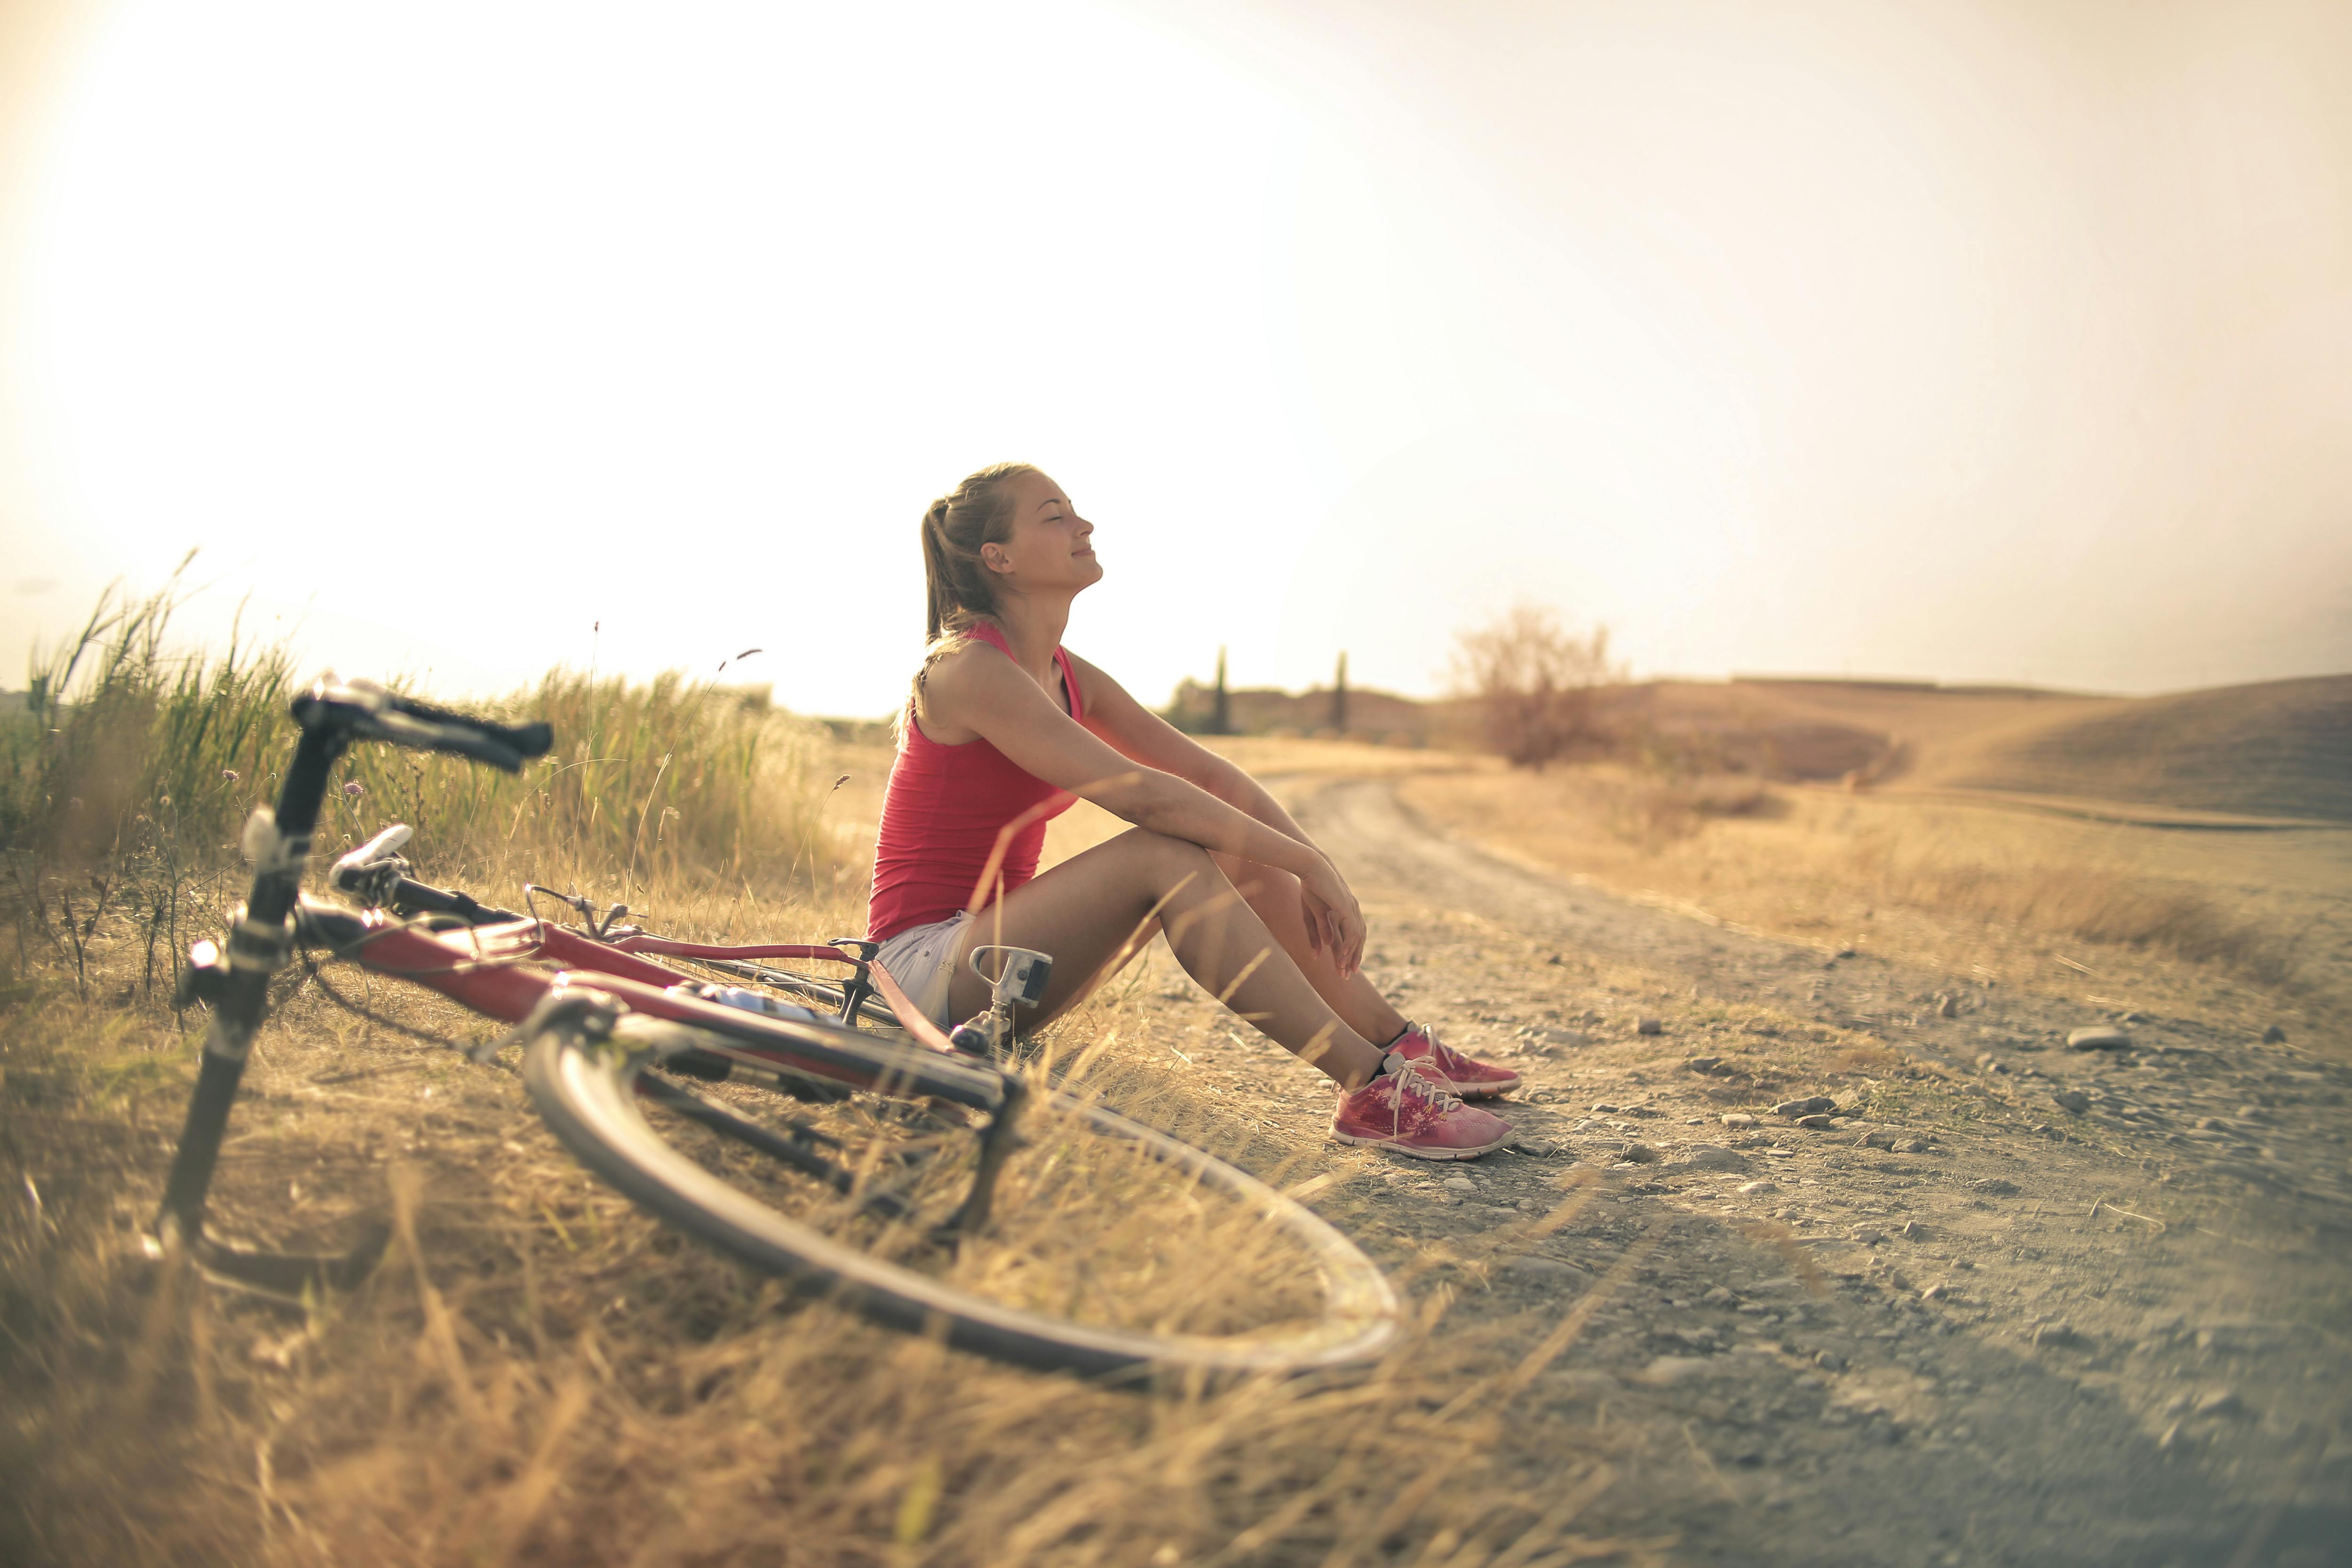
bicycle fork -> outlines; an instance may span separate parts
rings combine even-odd
[[[320,1286],[341,1288],[364,1276],[383,1249],[384,1237],[373,1237],[350,1255],[324,1256],[244,1252],[210,1241],[204,1233],[207,1194],[253,1039],[266,1016],[269,981],[290,961],[298,888],[331,768],[345,749],[346,738],[331,729],[305,729],[283,782],[276,811],[258,807],[247,824],[242,845],[256,871],[247,904],[234,918],[225,951],[210,940],[195,943],[181,989],[182,1002],[203,1001],[211,1014],[198,1075],[155,1223],[155,1238],[163,1251],[184,1247],[205,1271],[228,1283],[295,1300]]]

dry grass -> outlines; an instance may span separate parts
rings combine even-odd
[[[286,744],[282,664],[171,664],[158,641],[116,664],[132,673],[59,710],[61,735],[15,737],[14,942],[0,958],[0,1560],[54,1563],[1557,1563],[1601,1550],[1578,1532],[1612,1475],[1599,1434],[1543,1428],[1548,1491],[1531,1496],[1502,1459],[1515,1398],[1575,1340],[1607,1286],[1501,1357],[1493,1332],[1427,1336],[1478,1264],[1442,1249],[1397,1272],[1418,1303],[1411,1342],[1368,1375],[1132,1394],[993,1366],[800,1300],[677,1237],[585,1176],[542,1130],[515,1075],[341,1010],[312,984],[294,988],[257,1042],[213,1196],[217,1232],[277,1247],[336,1247],[373,1220],[394,1226],[394,1247],[362,1288],[299,1315],[216,1289],[142,1250],[194,1068],[201,1016],[173,1014],[153,954],[215,927],[242,879],[221,846]],[[816,937],[859,927],[863,870],[845,834],[818,812],[841,756],[756,705],[675,683],[636,689],[557,679],[515,706],[554,705],[563,748],[552,767],[519,782],[367,756],[320,854],[396,816],[418,823],[420,873],[491,894],[530,878],[626,899],[681,935]],[[1068,1183],[1029,1192],[1023,1222],[1054,1234],[1100,1316],[1277,1321],[1297,1304],[1246,1262],[1251,1238],[1180,1192],[1134,1194]],[[1058,1028],[1055,1048],[1094,1058],[1087,1081],[1132,1112],[1284,1180],[1300,1153],[1194,1093],[1180,1072],[1119,1048],[1139,1030],[1132,989],[1102,996]],[[250,721],[231,753],[186,749],[181,766],[246,759],[194,811],[162,812],[163,752],[179,743],[164,716],[205,705]],[[447,1041],[486,1039],[495,1027],[436,998],[341,971],[332,978],[385,1017]],[[1345,1225],[1381,1195],[1370,1158],[1313,1150],[1320,1208]],[[100,778],[98,755],[129,785],[102,798],[113,835],[57,836],[56,781]]]
[[[2194,972],[2228,979],[2321,1011],[2345,1006],[2352,920],[2342,892],[2352,881],[2352,835],[2325,830],[2281,834],[2169,832],[1928,800],[1788,786],[1766,793],[1748,778],[1679,779],[1604,765],[1572,769],[1549,779],[1509,775],[1489,763],[1412,780],[1406,794],[1428,816],[1507,851],[1622,889],[1699,905],[1717,917],[1816,942],[1856,942],[1956,968],[2079,980],[2084,965],[2105,975]]]
[[[301,1319],[209,1289],[139,1257],[134,1230],[151,1208],[185,1078],[188,1047],[165,1016],[87,1005],[52,982],[9,1016],[0,1117],[13,1190],[40,1192],[41,1208],[11,1207],[1,1258],[11,1421],[0,1437],[0,1557],[59,1563],[1050,1563],[1392,1562],[1436,1538],[1522,1544],[1521,1562],[1549,1560],[1578,1515],[1524,1504],[1493,1466],[1504,1412],[1476,1393],[1522,1387],[1549,1358],[1477,1366],[1475,1346],[1440,1354],[1423,1338],[1367,1377],[1134,1394],[999,1368],[871,1328],[822,1303],[801,1303],[660,1227],[583,1175],[540,1129],[514,1077],[366,1025],[305,994],[262,1037],[215,1204],[224,1231],[330,1245],[369,1216],[393,1219],[400,1239],[366,1287]],[[1186,1103],[1181,1080],[1128,1065],[1119,1098],[1265,1167],[1280,1154]],[[480,1026],[433,998],[393,1003],[409,1022],[463,1035]],[[1064,1038],[1115,1042],[1123,1015],[1115,998],[1074,1019]],[[1569,1479],[1602,1476],[1601,1453],[1553,1455]],[[1210,1237],[1192,1268],[1213,1277],[1235,1251]],[[1425,1325],[1450,1295],[1424,1295]]]

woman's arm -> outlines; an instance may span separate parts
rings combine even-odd
[[[995,649],[978,644],[941,658],[927,672],[919,714],[928,728],[973,731],[1033,776],[1092,802],[1138,826],[1297,875],[1308,899],[1310,932],[1318,946],[1328,941],[1345,973],[1355,970],[1365,931],[1356,900],[1327,858],[1301,834],[1275,826],[1188,779],[1142,758],[1129,758],[1062,711],[1037,683]],[[1089,667],[1081,679],[1089,722],[1097,720],[1097,703],[1116,686]],[[1231,767],[1195,746],[1209,762]]]
[[[1109,676],[1076,655],[1067,656],[1083,689],[1086,724],[1126,757],[1186,780],[1246,815],[1289,837],[1311,845],[1313,841],[1265,788],[1238,765],[1205,748],[1138,701]]]

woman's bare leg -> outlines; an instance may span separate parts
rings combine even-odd
[[[1311,1062],[1349,1090],[1367,1083],[1378,1071],[1383,1052],[1335,1012],[1206,852],[1195,844],[1134,828],[1044,873],[980,913],[969,928],[958,952],[950,995],[950,1016],[968,1016],[987,1005],[988,989],[963,960],[976,944],[1003,943],[1046,952],[1055,960],[1042,1011],[1049,1018],[1076,1001],[1132,957],[1155,931],[1164,931],[1178,961],[1193,979],[1284,1047]]]
[[[1377,1045],[1393,1041],[1409,1026],[1408,1022],[1361,972],[1342,976],[1329,953],[1312,947],[1301,909],[1299,879],[1284,870],[1213,852],[1213,860],[1332,1010],[1356,1032]]]

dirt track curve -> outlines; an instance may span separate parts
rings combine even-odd
[[[2314,1565],[2352,1563],[2352,1190],[2345,1183],[2347,1072],[2288,1045],[2261,1043],[2262,1020],[2148,1016],[1776,940],[1513,864],[1431,829],[1381,779],[1298,779],[1276,787],[1352,879],[1374,926],[1367,968],[1412,1014],[1528,1078],[1507,1110],[1528,1147],[1464,1168],[1363,1156],[1348,1224],[1397,1264],[1437,1257],[1459,1298],[1447,1321],[1485,1356],[1517,1358],[1580,1305],[1590,1320],[1512,1408],[1512,1460],[1533,1493],[1601,1452],[1618,1475],[1591,1516],[1691,1563]],[[1207,1087],[1286,1135],[1317,1139],[1328,1105],[1297,1066],[1233,1031],[1205,999],[1178,984],[1153,1002]],[[2067,1050],[2069,1030],[2115,1023],[2130,1037],[2124,1049]],[[1811,1128],[1771,1107],[1818,1093],[1835,1104]],[[1564,1198],[1586,1200],[1565,1226],[1546,1220]]]

